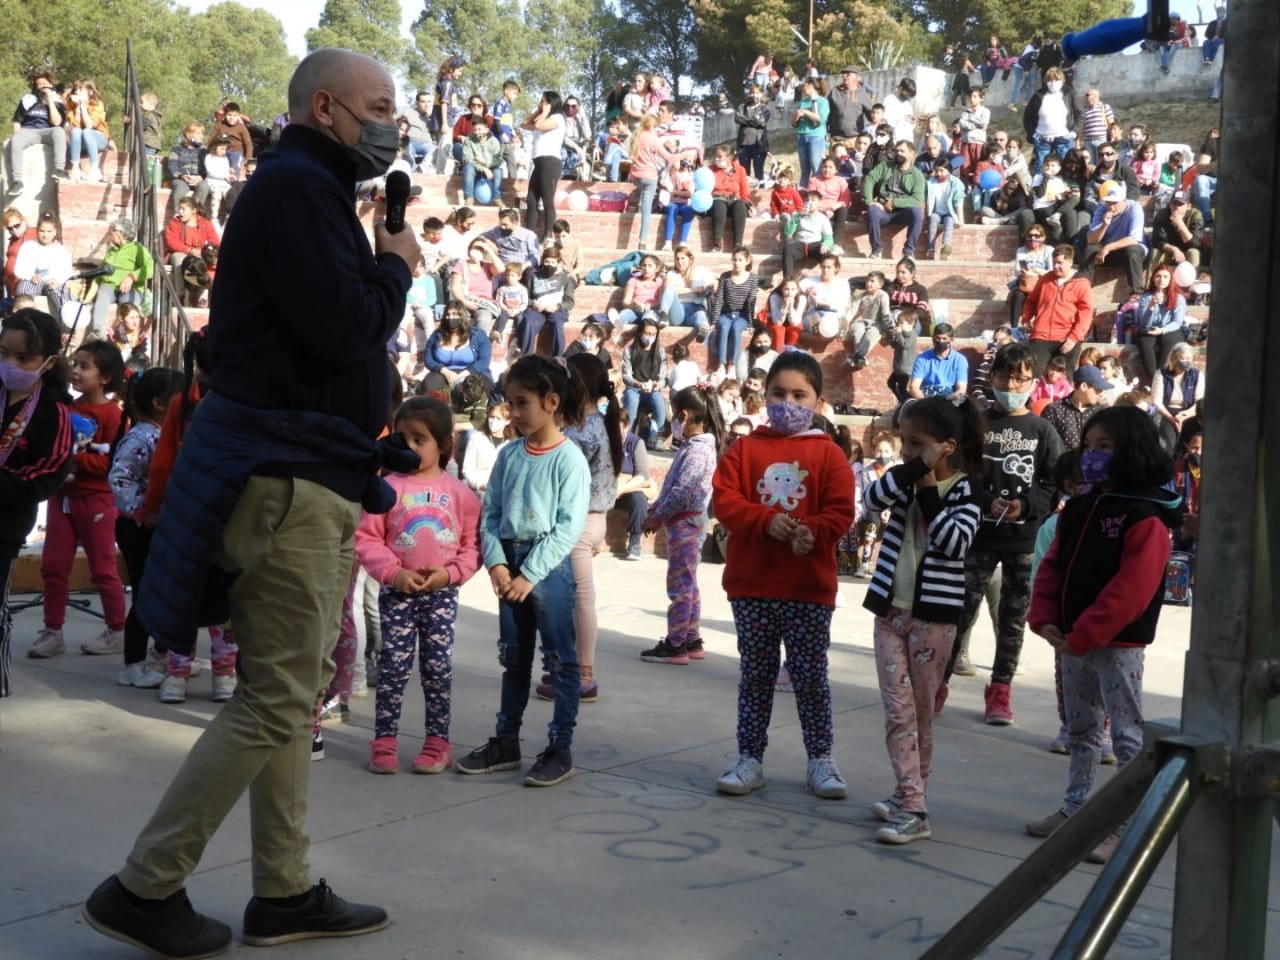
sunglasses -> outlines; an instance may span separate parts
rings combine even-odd
[[[1112,152],[1099,152],[1099,158],[1112,158],[1116,156],[1116,153]]]
[[[1044,235],[1042,234],[1028,234],[1028,240],[1044,240]]]

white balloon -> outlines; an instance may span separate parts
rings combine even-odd
[[[574,211],[581,212],[588,210],[589,206],[589,198],[587,193],[581,190],[569,191],[567,206]]]
[[[817,329],[820,336],[827,338],[833,338],[837,336],[839,332],[839,319],[836,315],[830,314],[826,314],[821,316],[818,322]]]
[[[1189,261],[1184,261],[1178,264],[1173,273],[1173,279],[1176,285],[1183,288],[1188,288],[1196,281],[1196,270],[1194,265]]]

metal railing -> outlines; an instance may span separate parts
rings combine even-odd
[[[180,368],[182,356],[191,328],[172,279],[163,266],[162,234],[164,209],[160,201],[161,176],[158,167],[154,172],[145,148],[143,115],[131,40],[126,40],[126,112],[130,120],[124,142],[128,156],[126,187],[129,199],[130,217],[137,231],[137,240],[156,256],[156,269],[148,284],[151,301],[151,356],[154,363]]]

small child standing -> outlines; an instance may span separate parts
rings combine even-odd
[[[547,748],[539,754],[524,782],[530,786],[553,786],[573,776],[571,744],[579,706],[580,682],[574,627],[575,586],[569,555],[585,530],[591,476],[585,455],[562,432],[563,422],[583,410],[587,390],[572,367],[535,355],[520,358],[507,373],[505,392],[511,407],[511,423],[524,437],[503,447],[493,467],[481,514],[482,553],[499,605],[499,662],[504,667],[495,737],[455,763],[455,769],[462,774],[485,774],[521,767],[519,734],[529,698],[535,648],[539,637],[556,699]]]
[[[124,392],[124,360],[117,346],[101,339],[80,346],[72,360],[71,386],[81,394],[71,407],[72,413],[94,425],[92,436],[77,436],[73,476],[51,496],[47,513],[47,533],[40,566],[44,589],[44,626],[27,655],[45,659],[65,652],[63,633],[68,597],[68,584],[78,545],[84,549],[94,585],[99,591],[106,627],[100,636],[81,645],[82,653],[98,655],[120,654],[124,649],[125,601],[115,557],[115,524],[117,512],[107,477],[110,464],[110,449],[122,434],[123,416],[119,404],[108,396]]]
[[[1165,570],[1171,551],[1171,530],[1180,526],[1181,498],[1168,488],[1174,469],[1151,420],[1137,408],[1116,406],[1095,414],[1085,426],[1079,468],[1088,492],[1070,500],[1061,513],[1055,538],[1039,569],[1028,619],[1033,631],[1048,640],[1062,659],[1063,702],[1070,734],[1071,757],[1068,784],[1062,807],[1048,817],[1025,825],[1028,835],[1048,837],[1086,802],[1096,776],[1105,717],[1110,715],[1116,756],[1122,767],[1140,752],[1143,740],[1142,685],[1145,648],[1153,642],[1162,606]],[[1120,834],[1112,832],[1085,859],[1104,864],[1119,846]]]
[[[522,316],[530,304],[529,289],[523,284],[524,263],[513,261],[505,264],[502,282],[495,291],[494,296],[498,309],[498,315],[490,336],[491,342],[498,343],[511,324],[512,338],[508,351],[519,339],[513,322]]]
[[[697,569],[708,520],[707,511],[712,495],[712,481],[718,459],[725,446],[725,429],[719,403],[711,384],[704,383],[682,389],[672,397],[672,423],[680,425],[683,442],[666,475],[659,498],[651,506],[643,529],[650,534],[665,525],[667,562],[666,588],[669,600],[666,636],[653,648],[642,652],[639,657],[646,662],[682,665],[706,657],[700,632],[700,594],[697,581]]]
[[[888,824],[877,832],[879,842],[902,845],[932,836],[925,798],[933,750],[933,706],[952,648],[963,605],[964,585],[963,562],[972,545],[981,519],[978,492],[971,477],[982,478],[985,422],[975,401],[932,397],[914,401],[902,409],[900,428],[905,462],[891,469],[868,487],[864,503],[868,511],[890,510],[884,543],[863,606],[875,613],[874,643],[879,685],[885,713],[886,745],[895,776],[895,793],[872,806],[873,813]]]
[[[231,141],[227,136],[220,136],[212,143],[204,159],[205,167],[205,178],[204,185],[209,189],[208,207],[207,214],[210,221],[217,222],[219,209],[235,178],[232,162],[229,152]]]
[[[412,670],[416,643],[426,711],[426,737],[412,768],[415,773],[432,774],[446,770],[453,762],[449,736],[452,678],[452,650],[458,607],[458,588],[479,569],[479,503],[474,493],[443,470],[454,450],[453,414],[444,402],[417,396],[400,405],[393,424],[410,449],[420,454],[421,467],[413,474],[390,474],[385,478],[396,494],[396,505],[386,514],[363,514],[355,535],[355,550],[358,561],[382,587],[379,597],[383,643],[380,653],[376,695],[375,726],[369,769],[376,774],[394,774],[398,771],[397,737],[404,692]]]
[[[832,756],[833,734],[827,653],[837,588],[835,547],[854,519],[852,471],[839,446],[811,424],[821,396],[824,375],[812,355],[798,351],[783,353],[771,366],[766,383],[770,424],[734,441],[722,459],[713,480],[715,515],[729,533],[723,583],[731,603],[741,659],[737,727],[738,758],[716,783],[718,792],[742,796],[765,786],[763,760],[780,662],[780,646],[784,643],[807,755],[806,788],[822,798],[839,799],[847,796],[847,785]]]
[[[865,494],[870,485],[883,477],[888,470],[899,463],[900,437],[885,430],[874,437],[872,450],[874,455],[870,463],[864,464],[861,473],[855,473],[855,505],[857,509],[858,547],[858,565],[854,577],[867,580],[871,579],[888,515],[886,510],[873,512],[865,510]]]
[[[899,404],[909,399],[908,387],[913,366],[919,352],[918,343],[918,332],[924,319],[919,307],[907,306],[899,311],[890,330],[886,332],[882,338],[882,343],[893,348],[893,371],[886,382]]]
[[[125,405],[133,425],[120,441],[108,474],[108,481],[118,513],[115,525],[115,538],[126,565],[134,598],[138,595],[154,528],[144,523],[144,503],[150,467],[168,404],[183,391],[183,376],[180,370],[158,367],[140,371],[130,379],[125,392]],[[166,674],[166,652],[157,648],[149,658],[147,652],[148,634],[131,607],[124,628],[124,666],[117,678],[117,685],[149,689],[159,687]]]

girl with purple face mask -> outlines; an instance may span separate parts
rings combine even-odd
[[[71,453],[73,437],[69,416],[68,371],[59,354],[61,339],[59,326],[49,315],[33,309],[24,309],[4,318],[0,326],[0,697],[10,696],[10,661],[11,621],[8,609],[8,588],[16,557],[36,521],[37,508],[62,482]]]
[[[1143,739],[1142,687],[1145,647],[1154,641],[1163,599],[1165,572],[1171,549],[1170,530],[1181,526],[1182,498],[1172,490],[1173,466],[1149,417],[1136,408],[1115,406],[1093,416],[1085,426],[1079,466],[1084,484],[1062,510],[1054,539],[1037,572],[1028,624],[1061,654],[1063,701],[1071,757],[1067,788],[1061,808],[1043,819],[1025,824],[1028,834],[1047,838],[1083,805],[1090,794],[1100,757],[1105,717],[1110,716],[1115,755],[1121,767],[1139,753]],[[1105,863],[1120,843],[1119,833],[1111,833],[1085,859]]]

